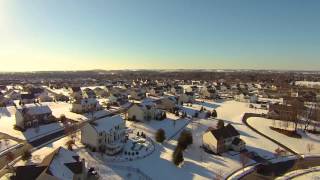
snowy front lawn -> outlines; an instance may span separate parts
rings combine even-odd
[[[161,121],[156,120],[152,120],[148,122],[137,122],[127,121],[126,124],[128,128],[133,130],[136,132],[138,131],[143,132],[149,137],[155,140],[154,136],[157,130],[161,128],[162,129],[166,132],[165,133],[167,139],[173,136],[178,131],[186,125],[191,120],[183,119],[175,119],[169,117],[172,115],[167,115],[168,118]]]

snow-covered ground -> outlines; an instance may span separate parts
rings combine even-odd
[[[289,137],[287,136],[270,129],[271,128],[268,127],[273,126],[273,122],[274,120],[264,118],[254,117],[253,117],[248,119],[248,123],[259,131],[276,140],[280,142],[291,149],[301,154],[308,154],[308,147],[307,149],[308,144],[313,144],[313,150],[309,153],[320,153],[320,135],[317,135],[309,133],[305,133],[299,130],[299,134],[303,137],[301,139]],[[280,123],[276,120],[276,124]]]
[[[194,142],[184,153],[184,164],[180,167],[176,167],[171,161],[172,154],[177,143],[176,138],[177,140],[178,135],[173,139],[163,144],[156,144],[156,149],[154,153],[144,159],[126,163],[126,165],[137,167],[155,180],[160,179],[211,179],[215,178],[217,174],[224,176],[224,177],[241,167],[239,160],[239,155],[233,155],[226,153],[221,156],[217,156],[204,152],[200,147],[202,143],[202,135],[207,128],[216,124],[218,120],[208,119],[197,119],[186,127],[193,132]],[[249,104],[231,101],[221,103],[205,102],[204,107],[208,109],[216,108],[218,114],[218,118],[223,120],[227,123],[231,123],[240,133],[242,138],[247,144],[248,151],[254,151],[267,158],[274,158],[273,152],[277,147],[277,145],[252,131],[242,123],[241,119],[243,114],[247,112],[265,113],[264,110],[249,109]],[[137,126],[141,126],[147,132],[154,134],[154,131],[159,128],[163,128],[168,133],[172,132],[172,123],[164,121],[160,121],[158,122],[152,122],[151,125],[139,123]],[[191,108],[201,109],[201,105],[194,105]],[[123,163],[115,163],[119,165]],[[155,128],[155,123],[158,126]]]
[[[151,155],[139,160],[124,162],[120,162],[104,161],[100,158],[93,156],[84,148],[77,144],[77,151],[81,157],[85,158],[89,165],[97,168],[104,178],[113,179],[128,179],[129,174],[128,171],[122,171],[113,167],[132,167],[137,168],[155,180],[169,179],[213,179],[218,175],[225,177],[234,171],[238,170],[241,166],[238,153],[225,153],[221,156],[212,155],[205,152],[200,147],[202,144],[202,134],[210,127],[215,126],[218,120],[221,119],[225,121],[225,124],[230,123],[238,130],[246,144],[249,151],[254,151],[266,158],[274,158],[273,152],[278,146],[267,139],[257,134],[242,123],[241,118],[245,112],[267,113],[263,110],[249,108],[249,104],[235,101],[227,101],[222,103],[206,102],[201,105],[194,105],[190,108],[200,109],[202,105],[208,110],[217,109],[218,119],[194,119],[191,121],[187,119],[179,119],[172,114],[167,113],[167,119],[160,121],[153,120],[145,123],[127,122],[129,129],[136,131],[143,131],[148,137],[153,138],[156,131],[160,128],[165,130],[167,139],[175,134],[174,139],[166,140],[163,144],[155,143],[155,150]],[[171,160],[172,154],[177,144],[177,139],[183,127],[193,132],[193,143],[184,153],[184,162],[181,167],[176,167]],[[43,149],[44,152],[35,151],[40,155],[44,154],[51,148],[57,145],[49,145]],[[137,179],[141,174],[130,171],[132,175],[131,179]],[[60,145],[66,142],[62,140],[58,140],[63,142],[55,144]],[[247,164],[254,163],[253,160]]]
[[[153,120],[149,121],[151,122],[140,123],[129,121],[128,120],[126,124],[128,128],[129,126],[129,129],[133,130],[136,132],[138,131],[143,132],[149,137],[153,139],[154,139],[154,136],[157,130],[161,128],[165,130],[166,138],[170,138],[171,137],[178,131],[186,125],[190,120],[184,119],[179,119],[172,114],[168,113],[167,112],[167,116],[168,118],[161,121]]]
[[[0,139],[0,153],[3,151],[8,149],[13,146],[17,144],[17,142],[10,139]]]
[[[320,86],[320,82],[306,81],[297,81],[296,80],[295,85],[299,86],[312,87],[319,87]]]

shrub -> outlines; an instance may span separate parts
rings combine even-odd
[[[217,124],[217,129],[220,129],[224,127],[224,121],[223,120],[219,120]]]
[[[160,128],[161,129],[158,129],[155,135],[155,138],[157,142],[161,143],[166,139],[165,135],[165,131],[164,130]]]
[[[216,110],[213,110],[212,112],[212,116],[213,118],[217,118],[217,114]]]
[[[178,146],[183,150],[184,150],[190,145],[193,143],[193,139],[192,134],[190,131],[184,130],[180,135],[180,137],[178,139]]]
[[[31,158],[32,156],[31,152],[29,151],[24,151],[21,158],[23,158],[21,159],[25,161]]]
[[[177,146],[172,156],[172,160],[175,165],[178,166],[184,161],[183,154],[183,150],[178,146]]]

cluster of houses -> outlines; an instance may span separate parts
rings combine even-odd
[[[252,103],[267,103],[269,111],[268,116],[274,119],[284,119],[292,121],[299,115],[298,109],[306,109],[306,102],[314,101],[318,98],[317,94],[306,91],[289,89],[284,90],[272,85],[247,83],[240,83],[228,84],[223,81],[215,82],[210,82],[196,81],[192,82],[178,81],[147,81],[137,80],[132,82],[116,81],[103,86],[86,86],[78,85],[67,87],[56,84],[51,84],[45,87],[28,85],[22,88],[14,86],[10,87],[4,86],[0,86],[0,105],[13,105],[17,107],[15,116],[16,126],[21,129],[26,129],[30,127],[34,127],[56,121],[49,106],[43,105],[40,102],[62,101],[71,103],[71,107],[70,111],[77,113],[85,113],[98,111],[104,108],[102,101],[109,105],[116,106],[122,106],[126,104],[130,104],[125,115],[127,120],[143,122],[149,122],[153,120],[161,120],[166,118],[166,112],[173,112],[182,105],[186,103],[194,103],[196,99],[208,99],[212,100],[224,98],[231,98],[237,101]],[[30,179],[24,175],[27,171],[31,179],[81,179],[96,178],[95,173],[86,167],[84,161],[79,158],[76,154],[63,148],[59,148],[47,157],[41,164],[35,165],[17,167],[15,171],[15,179]],[[81,129],[81,142],[92,151],[101,152],[111,156],[118,154],[122,151],[129,137],[126,131],[126,122],[122,116],[118,115],[97,119],[86,124]],[[210,128],[202,134],[203,147],[217,154],[223,153],[230,150],[235,151],[241,151],[245,149],[246,143],[240,138],[240,134],[230,123],[222,127]],[[280,103],[276,102],[263,101],[271,97],[274,98],[282,98]]]

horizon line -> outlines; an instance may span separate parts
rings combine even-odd
[[[227,68],[221,68],[217,69],[213,68],[137,68],[139,69],[133,68],[129,68],[127,69],[96,69],[68,70],[40,70],[20,71],[1,71],[0,69],[0,73],[30,73],[49,72],[79,72],[98,71],[107,71],[105,72],[112,71],[174,71],[223,71],[271,71],[296,72],[320,72],[320,70],[311,70],[299,69],[301,70],[295,69],[249,69],[241,68],[237,69]]]

